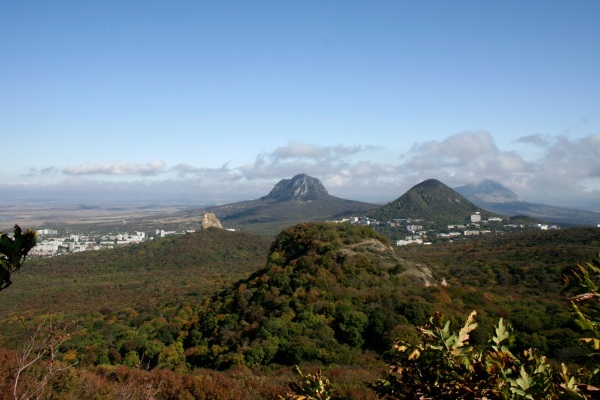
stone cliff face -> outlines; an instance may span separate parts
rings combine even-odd
[[[201,225],[201,229],[204,230],[212,227],[217,228],[221,228],[222,230],[222,225],[220,221],[216,216],[216,215],[210,212],[206,212],[203,217]]]
[[[328,192],[323,185],[318,179],[309,176],[305,174],[299,174],[290,179],[284,179],[277,183],[269,194],[261,198],[261,200],[291,201],[289,200],[306,202],[316,200],[324,196],[328,196]]]

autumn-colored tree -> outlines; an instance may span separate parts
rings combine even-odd
[[[589,378],[588,383],[598,386],[600,383],[600,369],[598,362],[600,355],[600,254],[598,258],[591,263],[579,264],[565,276],[566,289],[576,292],[569,299],[576,316],[575,321],[580,328],[586,332],[586,337],[580,339],[581,343],[589,347],[591,351],[591,365],[595,366]]]
[[[278,396],[279,400],[330,400],[332,389],[331,384],[328,378],[324,376],[320,370],[313,374],[308,373],[306,376],[296,364],[293,370],[298,377],[298,381],[289,383],[289,392],[284,396]]]
[[[68,354],[59,357],[59,353],[63,350],[63,346],[77,329],[73,324],[65,322],[53,315],[47,315],[42,320],[30,333],[30,337],[24,342],[22,352],[17,356],[16,366],[10,387],[6,394],[10,391],[14,400],[23,400],[44,398],[43,393],[54,377],[69,370],[77,363],[76,359],[70,358]]]

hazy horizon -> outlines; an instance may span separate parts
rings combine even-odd
[[[92,190],[81,190],[81,187],[70,190],[52,188],[51,190],[38,192],[35,188],[28,192],[20,190],[12,192],[4,192],[4,202],[16,208],[20,203],[27,204],[39,204],[42,209],[44,203],[51,204],[98,205],[108,207],[122,205],[156,206],[161,205],[175,206],[180,208],[191,207],[208,207],[242,201],[255,200],[267,195],[278,181],[264,191],[259,188],[253,188],[247,192],[239,191],[239,187],[235,187],[235,192],[231,190],[226,190],[221,194],[212,191],[209,196],[202,196],[202,192],[198,191],[196,196],[194,191],[166,193],[154,190],[152,186],[145,186],[143,191],[135,194],[128,185],[121,185],[105,191],[99,191],[97,186]],[[324,185],[330,195],[350,200],[361,201],[382,205],[397,199],[407,192],[410,188],[383,200],[375,193],[365,196],[349,197],[344,194],[330,191],[328,187]],[[582,202],[578,204],[558,204],[547,201],[532,201],[515,192],[523,202],[536,203],[569,208],[600,212],[600,201]],[[449,186],[454,190],[459,186]],[[289,179],[294,176],[289,176],[281,179]],[[480,183],[484,179],[472,183]],[[433,177],[427,179],[438,179]]]

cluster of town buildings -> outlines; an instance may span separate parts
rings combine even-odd
[[[176,234],[189,233],[194,231],[179,232],[175,231],[156,230],[152,237],[145,232],[135,232],[132,234],[126,232],[115,234],[98,235],[98,236],[78,234],[60,235],[57,230],[49,229],[41,229],[37,231],[38,237],[38,243],[29,253],[29,255],[36,256],[49,256],[95,250],[106,249],[110,249],[119,246],[143,242],[147,240],[152,240],[156,237],[163,237],[169,235]]]
[[[504,220],[499,217],[490,217],[484,220],[479,212],[470,215],[469,222],[464,224],[447,225],[447,229],[443,231],[434,232],[424,229],[424,226],[419,224],[420,220],[408,218],[402,219],[394,219],[390,221],[381,222],[367,217],[351,217],[338,222],[349,222],[352,224],[356,224],[374,226],[385,226],[389,227],[402,228],[406,235],[404,239],[396,240],[396,245],[401,246],[411,244],[431,244],[430,238],[433,236],[438,239],[452,240],[458,238],[492,233],[494,231],[488,228],[490,223],[500,223]],[[535,224],[530,226],[541,230],[558,229],[557,225]],[[525,228],[525,226],[520,224],[515,224],[507,223],[500,226],[506,229],[514,229]]]
[[[77,234],[61,235],[57,230],[51,229],[41,229],[36,232],[38,237],[37,244],[29,253],[29,255],[36,256],[51,256],[95,250],[110,249],[120,246],[136,243],[140,243],[145,241],[170,235],[192,233],[196,230],[174,231],[166,231],[162,229],[156,229],[153,235],[149,235],[145,232],[136,231],[132,234],[127,232],[114,234],[95,235]],[[222,228],[221,224],[217,217],[212,213],[206,212],[203,217],[199,227],[203,230],[213,227]]]
[[[195,230],[180,231],[167,231],[159,229],[151,236],[144,232],[124,233],[100,235],[69,234],[68,236],[60,235],[57,230],[49,229],[39,229],[38,234],[38,244],[30,251],[29,255],[42,256],[50,256],[94,250],[109,249],[119,246],[135,243],[139,243],[159,237],[176,234],[191,233]],[[502,223],[502,219],[498,217],[490,217],[484,220],[479,212],[471,215],[468,223],[463,224],[449,225],[442,231],[435,232],[424,228],[419,219],[394,219],[390,221],[383,222],[367,217],[352,217],[333,222],[348,222],[352,224],[398,228],[405,234],[403,239],[396,240],[395,245],[400,246],[411,244],[430,244],[432,238],[450,240],[463,237],[492,233],[494,231],[488,228],[490,223]],[[555,225],[551,226],[544,224],[536,224],[531,227],[543,230],[558,229]],[[506,229],[514,229],[525,228],[524,225],[506,223],[500,226]],[[215,226],[216,222],[209,224],[203,221],[202,230],[207,226]],[[219,222],[217,227],[221,227]]]

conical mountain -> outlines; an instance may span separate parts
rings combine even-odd
[[[338,218],[342,216],[363,215],[366,211],[375,208],[375,204],[343,199],[330,195],[320,180],[303,173],[297,175],[290,179],[284,179],[278,182],[268,194],[256,200],[243,201],[215,207],[210,209],[220,220],[224,228],[234,228],[261,234],[275,235],[283,229],[290,226],[301,222],[320,221]]]
[[[367,215],[376,219],[387,221],[395,219],[403,219],[407,218],[423,220],[428,222],[443,223],[462,223],[469,218],[471,214],[478,212],[487,215],[495,215],[478,207],[457,192],[438,180],[434,179],[428,179],[414,186],[403,195],[397,199],[377,209],[370,211]]]

